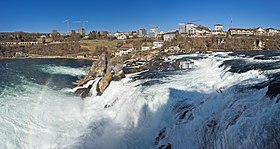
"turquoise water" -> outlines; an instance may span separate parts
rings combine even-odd
[[[277,148],[280,137],[280,122],[278,96],[269,98],[265,95],[268,88],[254,88],[255,85],[279,77],[280,67],[280,53],[267,51],[252,53],[240,52],[236,53],[222,52],[210,54],[191,54],[169,57],[170,61],[178,59],[194,62],[191,69],[181,70],[151,70],[135,74],[130,74],[120,81],[113,81],[101,96],[93,95],[82,100],[79,96],[74,95],[72,82],[76,80],[78,76],[86,74],[85,66],[90,66],[91,62],[87,61],[56,59],[35,59],[1,60],[0,65],[0,148],[16,149],[59,148],[104,149],[157,148],[170,144],[174,148],[188,148],[192,149],[201,148]]]

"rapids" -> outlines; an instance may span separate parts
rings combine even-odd
[[[92,96],[83,99],[72,94],[74,86],[70,84],[80,75],[85,74],[84,65],[89,66],[90,62],[78,62],[66,60],[36,60],[0,61],[1,78],[0,83],[0,148],[24,148],[28,149],[47,148],[116,149],[131,148],[158,148],[171,147],[176,149],[187,148],[193,149],[202,148],[279,148],[280,134],[280,105],[277,101],[280,96],[270,97],[265,95],[269,87],[255,88],[257,84],[266,82],[278,76],[280,71],[280,53],[276,51],[267,51],[263,52],[219,52],[211,54],[191,54],[168,57],[169,62],[177,59],[184,60],[191,60],[194,66],[181,70],[164,71],[150,70],[133,74],[129,74],[126,78],[116,82],[113,81],[101,96],[95,96],[93,88]]]

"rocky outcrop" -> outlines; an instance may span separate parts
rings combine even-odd
[[[280,77],[278,78],[273,79],[270,83],[269,81],[268,89],[266,93],[266,95],[270,97],[274,97],[278,95],[279,93],[280,95]]]
[[[118,81],[125,77],[125,74],[123,70],[123,65],[122,61],[119,57],[115,57],[111,59],[109,59],[109,57],[106,53],[102,53],[97,61],[93,62],[92,66],[91,67],[87,76],[83,79],[78,80],[75,84],[80,87],[85,85],[86,84],[91,80],[93,80],[98,77],[102,79],[96,80],[97,82],[98,80],[96,87],[97,95],[102,95],[102,94],[106,89],[112,81]],[[84,88],[80,88],[75,91],[75,93],[81,95],[82,99],[88,96],[91,88],[92,88],[92,84]]]
[[[97,91],[98,95],[101,95],[109,85],[110,83],[113,79],[113,74],[111,72],[107,72],[103,78],[99,81],[97,87]]]

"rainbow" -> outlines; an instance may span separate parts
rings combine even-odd
[[[45,82],[36,99],[36,101],[33,109],[32,110],[32,119],[34,119],[36,121],[38,118],[38,109],[39,111],[41,101],[44,96],[46,91],[47,91],[49,83],[52,79],[52,76],[50,76]],[[28,132],[29,132],[28,141],[29,139],[28,144],[28,146],[32,148],[33,143],[33,139],[32,135],[34,131],[32,126],[30,126]]]

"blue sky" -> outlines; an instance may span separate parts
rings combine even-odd
[[[0,27],[0,32],[7,31],[45,32],[51,32],[51,30],[56,29],[62,32],[66,32],[66,24],[62,22],[67,19],[74,21],[77,20],[88,20],[87,27],[88,30],[95,30],[122,31],[129,31],[136,30],[140,28],[149,28],[149,24],[154,24],[160,26],[159,30],[166,31],[176,30],[178,27],[178,23],[200,19],[197,23],[212,28],[214,24],[219,23],[223,24],[226,30],[229,26],[231,17],[233,20],[233,27],[271,27],[280,29],[280,0],[224,0],[226,1],[216,0],[207,1],[201,0],[198,1],[194,0],[134,0],[80,0],[76,1],[70,0],[1,0]],[[77,29],[83,25],[74,23],[70,25],[72,29]]]

